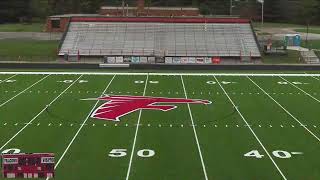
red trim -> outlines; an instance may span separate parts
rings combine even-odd
[[[122,17],[111,17],[113,18],[105,17],[73,17],[70,22],[140,22],[149,23],[153,22],[166,23],[247,23],[251,22],[247,19],[235,18],[147,18],[141,17],[143,18],[137,17],[132,18]]]

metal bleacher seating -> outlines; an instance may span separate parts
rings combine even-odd
[[[216,56],[221,57],[239,57],[244,56],[257,57],[261,56],[259,49],[254,38],[253,32],[249,23],[245,24],[229,23],[163,23],[119,22],[71,22],[70,26],[60,50],[59,55],[69,54],[70,55],[77,55],[78,53],[83,56],[167,56],[212,57]]]

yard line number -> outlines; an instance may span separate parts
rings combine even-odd
[[[22,151],[21,150],[16,148],[12,148],[10,149],[6,149],[1,152],[1,154],[18,154]]]
[[[74,82],[74,80],[61,80],[63,81],[58,81],[56,82],[63,83],[69,84]],[[86,83],[89,81],[85,80],[79,80],[78,83]]]
[[[298,82],[291,82],[292,84],[297,85],[309,84],[310,83]],[[281,81],[277,82],[278,84],[283,85],[287,85],[290,83],[285,81],[284,81]]]
[[[9,80],[0,80],[0,82],[11,83],[16,82],[16,80],[11,79]]]
[[[127,149],[113,149],[109,152],[108,156],[113,158],[117,158],[124,157],[127,155]],[[137,154],[139,157],[146,158],[153,157],[155,155],[155,151],[150,149],[143,149],[138,151],[137,150]]]
[[[300,152],[291,152],[280,150],[276,150],[272,152],[272,155],[275,157],[282,159],[288,159],[292,157],[292,155],[300,155],[304,153]],[[245,157],[248,157],[260,159],[264,157],[264,155],[259,153],[259,151],[257,150],[253,150],[251,151],[250,151],[244,154]]]

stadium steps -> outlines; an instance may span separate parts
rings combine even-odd
[[[316,53],[312,50],[308,51],[301,51],[300,53],[305,62],[309,64],[320,64],[320,62],[319,57],[315,54]]]

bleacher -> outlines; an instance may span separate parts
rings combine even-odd
[[[197,19],[193,21],[189,19],[181,21],[181,18],[175,21],[169,20],[163,22],[158,19],[151,20],[148,17],[144,22],[143,18],[126,18],[130,20],[108,20],[109,18],[100,19],[86,18],[74,18],[71,22],[68,30],[58,55],[60,55],[101,56],[133,56],[188,57],[251,57],[257,58],[261,57],[250,23],[246,21],[236,21],[232,22],[229,20],[224,21],[220,20],[206,20],[200,21]]]

